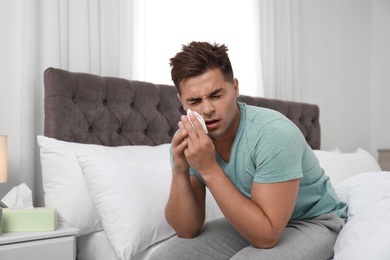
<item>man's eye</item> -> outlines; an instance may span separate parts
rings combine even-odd
[[[198,100],[194,100],[196,101],[192,101],[188,104],[192,105],[195,105],[199,103],[201,101]]]
[[[210,97],[213,99],[218,99],[223,95],[214,95]]]

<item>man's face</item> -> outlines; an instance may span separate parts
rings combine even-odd
[[[239,116],[239,109],[236,102],[236,99],[239,94],[238,87],[238,82],[236,78],[233,83],[225,81],[223,75],[219,69],[212,69],[199,76],[188,79],[180,84],[181,95],[177,94],[185,110],[190,109],[199,113],[204,118],[210,137],[213,138],[223,137],[229,130],[236,131],[236,127],[232,129],[231,125],[238,126]],[[231,134],[235,135],[235,132]]]

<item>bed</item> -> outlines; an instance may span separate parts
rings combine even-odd
[[[57,208],[59,224],[78,228],[77,247],[77,260],[102,259],[132,259],[136,260],[147,259],[151,252],[175,234],[166,222],[163,213],[169,191],[171,178],[169,158],[169,144],[176,130],[180,116],[185,112],[176,96],[176,89],[170,85],[161,85],[113,77],[106,77],[85,73],[72,72],[56,68],[48,68],[44,73],[45,97],[44,102],[44,135],[37,137],[41,159],[45,206]],[[368,152],[361,148],[351,153],[343,153],[338,148],[328,151],[321,150],[320,109],[314,104],[286,101],[241,95],[238,99],[248,104],[277,110],[289,118],[297,125],[316,154],[322,167],[330,178],[340,198],[348,203],[349,209],[347,223],[341,232],[334,248],[335,254],[334,259],[390,259],[390,188],[390,174],[381,170],[377,162]],[[206,222],[223,216],[211,195],[207,191],[206,212]]]

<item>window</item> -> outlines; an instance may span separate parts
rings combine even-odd
[[[133,78],[161,84],[173,84],[170,77],[169,59],[175,55],[183,45],[193,40],[223,43],[227,45],[235,76],[239,81],[240,93],[248,95],[262,95],[260,57],[259,33],[256,1],[218,0],[211,1],[207,0],[188,1],[184,0],[140,0],[136,3],[135,10],[136,21],[134,25],[135,31],[134,64],[136,70]]]

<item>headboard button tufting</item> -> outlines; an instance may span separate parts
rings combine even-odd
[[[121,78],[105,77],[84,73],[72,72],[55,68],[49,68],[44,72],[45,94],[45,124],[44,135],[67,141],[99,144],[105,139],[105,145],[113,146],[126,145],[138,145],[142,144],[155,145],[170,142],[178,127],[181,115],[186,113],[177,97],[176,87],[169,85],[153,84],[148,82],[136,81]],[[319,109],[317,105],[247,96],[240,95],[238,100],[251,105],[274,109],[289,116],[305,135],[308,142],[314,149],[320,149],[320,136]],[[121,137],[112,137],[113,132],[118,133]],[[85,135],[92,135],[85,141]],[[97,97],[99,104],[94,103]],[[296,122],[298,118],[303,121]]]

